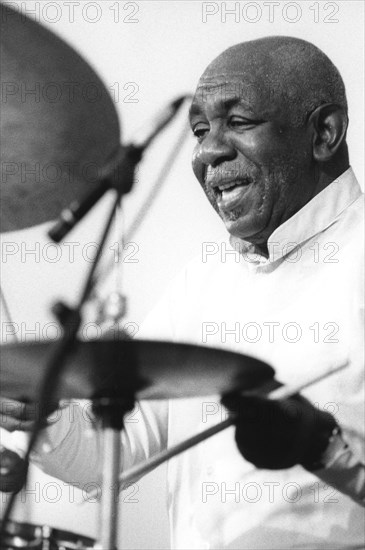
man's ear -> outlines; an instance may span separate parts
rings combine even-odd
[[[345,140],[348,123],[348,117],[344,109],[340,106],[336,104],[325,104],[316,108],[311,114],[308,120],[308,124],[312,125],[314,131],[313,136],[313,156],[316,161],[321,162],[326,162],[332,158]]]

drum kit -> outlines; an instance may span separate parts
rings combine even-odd
[[[93,539],[75,534],[69,532],[51,528],[48,526],[41,526],[24,523],[21,524],[10,520],[7,524],[6,533],[3,538],[1,548],[5,550],[9,549],[54,550],[83,550],[87,548],[92,548],[95,542]]]
[[[132,408],[136,399],[177,399],[239,391],[264,393],[268,398],[279,399],[293,395],[303,387],[287,388],[278,383],[270,366],[256,359],[232,352],[179,343],[132,340],[122,332],[115,338],[84,342],[77,338],[82,319],[82,309],[95,285],[98,262],[116,211],[124,194],[132,190],[134,170],[148,144],[171,119],[182,103],[181,99],[174,101],[158,120],[142,144],[121,146],[118,116],[106,89],[92,68],[65,42],[37,23],[5,5],[1,5],[1,75],[3,95],[1,122],[1,160],[2,172],[1,197],[1,232],[19,230],[60,218],[49,234],[53,240],[60,241],[108,189],[115,189],[115,199],[102,236],[100,249],[90,269],[79,304],[73,309],[59,303],[55,309],[64,328],[64,336],[56,342],[6,344],[1,347],[1,397],[28,403],[38,403],[44,415],[36,420],[26,457],[28,461],[46,414],[56,409],[59,399],[89,399],[102,428],[103,438],[103,488],[120,486],[234,423],[234,414],[223,422],[120,475],[121,434],[124,414]],[[27,548],[47,550],[98,548],[111,550],[116,548],[118,509],[114,491],[103,490],[101,495],[99,541],[47,527],[16,523],[10,519],[11,505],[7,509],[2,522],[2,549]],[[97,177],[88,178],[89,167],[96,167]],[[94,95],[91,102],[85,90]],[[308,382],[313,383],[328,373]],[[51,177],[56,170],[58,178]]]

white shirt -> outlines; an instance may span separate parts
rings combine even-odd
[[[287,470],[259,470],[242,458],[234,443],[234,428],[230,428],[171,460],[168,465],[169,502],[172,548],[309,549],[344,549],[365,548],[364,509],[356,501],[365,503],[363,307],[363,204],[361,190],[350,168],[273,233],[268,242],[269,258],[260,257],[245,243],[232,239],[231,246],[226,243],[203,243],[202,257],[190,264],[169,289],[165,297],[148,318],[139,337],[171,340],[224,348],[257,357],[269,363],[276,370],[276,379],[287,384],[297,383],[321,371],[349,362],[346,369],[303,391],[303,395],[319,408],[334,414],[351,449],[350,455],[315,475],[298,466]],[[193,399],[141,403],[138,415],[127,420],[123,440],[124,469],[224,419],[225,413],[218,395]],[[71,482],[86,483],[97,479],[98,463],[98,438],[85,431],[86,421],[80,407],[71,424],[65,415],[47,431],[52,451],[40,458],[46,472]],[[348,496],[326,484],[325,479],[332,479]]]

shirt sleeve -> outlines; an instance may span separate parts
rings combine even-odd
[[[71,401],[69,406],[60,410],[60,417],[50,426],[44,430],[32,459],[35,464],[48,474],[87,491],[96,486],[100,487],[102,466],[102,434],[91,411],[91,403],[87,401]],[[125,416],[125,427],[121,435],[122,447],[122,470],[126,470],[165,449],[167,444],[167,418],[168,408],[166,401],[146,401],[137,403],[134,409]]]
[[[347,395],[342,407],[344,413],[338,421],[342,432],[334,446],[330,444],[323,461],[326,466],[322,469],[313,472],[320,479],[351,498],[359,504],[365,507],[365,382],[364,336],[365,332],[364,321],[364,307],[363,264],[360,276],[356,275],[353,298],[348,305],[351,311],[351,317],[352,323],[348,331],[349,357],[353,357],[347,375],[353,379],[353,390],[351,395]]]
[[[326,467],[315,472],[316,476],[327,484],[332,486],[348,496],[361,505],[365,507],[365,466],[364,462],[356,453],[346,441],[346,439],[341,436],[337,445],[332,454],[326,462]]]

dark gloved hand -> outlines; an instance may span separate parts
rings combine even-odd
[[[50,418],[43,418],[37,403],[24,403],[7,398],[0,398],[0,427],[9,432],[20,431],[28,432],[33,430],[35,423],[42,418],[42,426],[45,427],[55,422],[60,417]],[[20,491],[26,479],[28,467],[28,463],[18,454],[0,444],[0,491],[16,493]],[[51,408],[55,410],[58,405],[57,403]],[[51,410],[49,406],[46,411]]]
[[[16,493],[20,491],[25,481],[28,467],[27,462],[21,458],[18,454],[0,445],[0,492],[12,492]]]
[[[264,397],[248,396],[244,397],[238,394],[228,394],[222,398],[222,403],[228,410],[237,415],[235,439],[240,452],[245,459],[259,468],[270,469],[284,469],[300,464],[310,471],[317,468],[321,457],[337,424],[332,415],[326,412],[320,411],[310,404],[306,399],[299,395],[283,400],[271,400]]]

